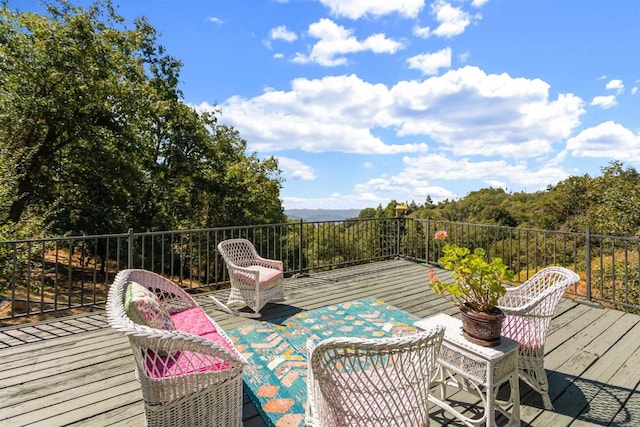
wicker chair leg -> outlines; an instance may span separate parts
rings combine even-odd
[[[542,395],[543,403],[545,410],[553,411],[554,409],[554,407],[552,403],[548,394],[549,393],[543,393]]]
[[[535,389],[541,396],[543,401],[544,409],[552,411],[555,410],[552,403],[548,392],[549,390],[548,380],[544,368],[542,370],[537,372],[534,377],[537,381]]]
[[[544,409],[547,410],[553,411],[554,407],[549,396],[549,389],[548,380],[544,368],[539,369],[520,369],[520,378],[532,388],[536,392],[540,394],[543,402]]]

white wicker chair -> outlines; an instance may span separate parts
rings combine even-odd
[[[131,281],[136,282],[158,295],[164,309],[172,314],[199,307],[192,297],[173,282],[151,271],[131,269],[119,272],[110,288],[106,307],[110,326],[128,335],[136,365],[135,374],[141,385],[147,426],[225,426],[240,427],[242,423],[242,412],[243,394],[242,377],[245,360],[235,349],[225,332],[202,311],[200,318],[212,324],[209,329],[216,328],[218,342],[227,342],[224,346],[209,339],[181,331],[157,329],[135,323],[128,316],[123,302],[126,289]]]
[[[445,329],[439,325],[431,330],[409,336],[368,339],[346,338],[330,338],[315,344],[311,340],[307,341],[307,356],[309,364],[307,383],[308,396],[306,422],[307,426],[402,426],[429,426],[428,399],[430,384]]]
[[[212,296],[211,297],[223,310],[241,316],[257,318],[261,316],[260,311],[269,301],[280,300],[284,299],[283,265],[282,261],[266,259],[259,256],[254,246],[248,239],[227,239],[218,244],[218,249],[226,263],[231,288],[229,297],[226,305],[222,303]],[[255,313],[240,312],[234,309],[235,305],[239,308],[247,306]]]
[[[506,315],[501,334],[519,342],[519,357],[518,361],[520,378],[541,394],[545,409],[554,410],[548,392],[548,382],[544,367],[544,346],[550,323],[557,305],[567,288],[581,279],[575,272],[562,267],[547,267],[537,273],[519,286],[507,289],[507,293],[500,299],[499,303]]]

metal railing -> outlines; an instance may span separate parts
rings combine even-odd
[[[636,312],[640,312],[640,239],[632,237],[592,234],[588,229],[583,233],[545,230],[443,221],[425,220],[424,229],[426,253],[424,259],[431,263],[436,263],[441,254],[439,242],[432,238],[436,230],[447,230],[450,241],[472,249],[479,247],[484,248],[489,257],[500,257],[517,275],[518,282],[522,282],[544,267],[553,265],[566,267],[578,273],[581,278],[580,282],[572,286],[567,293],[571,297],[600,304],[609,307]]]
[[[171,278],[187,289],[198,290],[218,289],[227,283],[228,275],[216,247],[219,242],[228,238],[243,237],[252,241],[262,257],[283,260],[286,276],[299,275],[351,265],[399,257],[436,265],[441,254],[439,243],[432,238],[436,230],[447,230],[451,241],[470,248],[483,247],[490,257],[501,257],[517,275],[519,281],[523,281],[548,264],[565,266],[579,273],[583,280],[570,289],[570,296],[626,310],[640,311],[640,240],[636,238],[579,233],[407,218],[387,218],[308,222],[301,221],[278,224],[176,231],[128,233],[104,235],[63,237],[0,242],[0,320],[13,319],[74,308],[104,305],[109,285],[118,271],[124,268],[144,268]]]
[[[171,278],[187,289],[216,290],[228,282],[228,275],[217,249],[217,244],[224,239],[243,237],[252,241],[262,257],[283,260],[286,275],[302,274],[395,257],[398,253],[398,220],[392,219],[363,219],[344,221],[305,222],[301,221],[278,224],[159,232],[134,232],[106,235],[80,236],[8,241],[0,242],[0,320],[11,319],[77,308],[99,306],[105,303],[109,285],[118,271],[125,268],[143,268]]]

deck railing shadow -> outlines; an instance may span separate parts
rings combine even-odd
[[[18,325],[3,327],[0,324],[0,349],[38,342],[51,340],[76,334],[80,334],[101,329],[107,328],[108,324],[106,314],[103,309],[98,308],[94,308],[92,313],[81,314],[74,316],[55,318],[48,319],[38,323]]]
[[[554,405],[554,413],[567,419],[576,419],[593,425],[614,426],[621,426],[630,425],[632,419],[637,420],[640,413],[640,393],[637,389],[638,385],[634,388],[625,387],[546,369],[549,380],[550,396]],[[520,381],[521,409],[527,419],[531,416],[531,410],[542,413],[544,406],[539,394],[531,389],[526,383]],[[505,400],[508,396],[509,390],[508,386],[503,386],[498,393],[498,399]],[[537,426],[535,416],[531,423],[522,420],[522,426]],[[459,403],[471,411],[475,408],[473,403]],[[631,398],[637,395],[636,399]]]
[[[572,375],[557,373],[550,383],[550,389],[551,397],[554,403],[556,413],[595,425],[613,425],[622,426],[634,419],[637,420],[640,413],[640,400],[636,399],[635,406],[630,398],[637,390],[638,384],[633,388],[626,387]]]

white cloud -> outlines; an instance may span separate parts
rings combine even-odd
[[[375,17],[395,13],[408,18],[415,18],[424,7],[426,1],[422,0],[405,0],[401,1],[379,0],[317,0],[322,4],[329,8],[332,14],[338,17],[344,17],[352,19],[358,19],[366,15]]]
[[[275,40],[283,40],[289,42],[293,42],[298,38],[295,33],[288,30],[285,25],[283,25],[271,29],[269,35],[270,39]]]
[[[285,56],[281,53],[275,53],[273,56],[273,58],[277,59],[281,59]]]
[[[404,158],[405,168],[400,175],[409,177],[416,182],[442,180],[454,181],[459,180],[495,180],[501,178],[500,182],[509,182],[515,185],[530,188],[543,188],[550,183],[554,183],[567,177],[568,173],[561,169],[556,167],[545,165],[536,170],[532,170],[525,162],[519,161],[514,163],[507,160],[474,161],[467,158],[456,159],[440,154],[433,154],[425,156]]]
[[[616,90],[617,95],[618,94],[622,93],[624,89],[624,85],[622,81],[617,79],[609,81],[604,88],[609,89]]]
[[[399,135],[427,135],[436,142],[449,146],[455,155],[476,155],[514,157],[537,156],[551,151],[551,145],[569,137],[572,131],[579,123],[579,117],[585,112],[582,99],[572,94],[560,94],[556,100],[549,100],[549,85],[540,79],[513,78],[506,74],[488,74],[476,67],[466,66],[423,81],[402,81],[390,89],[393,103],[389,108],[390,123],[395,124]]]
[[[490,0],[472,0],[471,3],[472,6],[478,8],[482,7],[485,4]]]
[[[567,140],[567,149],[574,157],[583,157],[617,159],[624,159],[630,161],[640,161],[640,134],[635,134],[630,130],[615,122],[611,121],[607,121],[596,126],[583,130],[576,136]]]
[[[374,164],[372,162],[368,161],[363,163],[363,168],[368,169],[370,169],[374,167]]]
[[[616,105],[617,104],[616,97],[615,95],[610,95],[606,96],[595,96],[592,100],[590,104],[590,105],[594,106],[598,106],[604,109],[607,109],[612,107]]]
[[[208,19],[207,17],[207,22],[210,22],[216,24],[221,25],[225,22],[219,18],[215,17],[209,17]]]
[[[404,43],[393,40],[388,38],[383,34],[378,33],[368,37],[362,44],[364,50],[369,50],[375,53],[388,53],[392,54],[396,53],[399,49],[403,49],[405,47]]]
[[[328,206],[345,207],[386,205],[389,200],[414,200],[421,203],[428,195],[435,203],[447,199],[454,199],[464,196],[451,190],[449,186],[465,180],[482,182],[495,188],[532,191],[544,190],[548,185],[553,185],[571,175],[570,173],[550,162],[542,163],[533,168],[524,161],[495,160],[475,161],[468,158],[455,159],[438,153],[415,157],[407,156],[403,158],[404,167],[397,173],[392,175],[384,174],[355,185],[351,195],[333,194],[325,199],[289,198],[285,199],[286,207]]]
[[[631,89],[631,94],[634,95],[638,93],[638,88],[639,87],[635,86]]]
[[[278,157],[278,163],[279,167],[283,172],[283,176],[295,179],[300,179],[308,181],[316,179],[316,175],[312,167],[298,160],[292,158],[286,157]]]
[[[312,198],[290,197],[282,197],[284,206],[288,209],[316,207],[331,207],[331,209],[348,209],[370,207],[382,204],[386,205],[389,201],[389,198],[379,196],[373,193],[362,192],[348,195],[344,195],[339,193],[334,193],[327,197]]]
[[[447,198],[451,199],[456,196],[444,187],[414,180],[404,174],[390,177],[386,176],[375,178],[363,183],[357,184],[354,188],[355,194],[361,194],[376,195],[379,201],[378,204],[386,205],[390,199],[401,200],[416,200],[421,201],[426,199],[427,195],[431,196],[434,201],[439,201]]]
[[[253,98],[231,97],[220,105],[224,113],[220,120],[239,129],[252,151],[265,152],[298,149],[311,152],[333,151],[365,154],[393,154],[443,151],[458,156],[496,156],[510,160],[549,155],[555,145],[570,137],[585,112],[583,99],[571,94],[559,94],[556,99],[549,99],[549,84],[539,79],[513,78],[506,74],[488,74],[475,67],[468,66],[420,81],[402,81],[391,87],[367,82],[355,75],[330,76],[319,79],[298,78],[292,81],[290,89],[285,91],[270,89]],[[212,107],[204,102],[198,108],[203,111]],[[394,143],[386,140],[390,133]]]
[[[407,59],[407,62],[410,69],[417,69],[421,71],[423,75],[433,75],[437,74],[441,68],[451,68],[451,49],[448,47],[439,51],[432,53],[421,54]]]
[[[424,200],[428,195],[436,202],[446,199],[454,199],[463,195],[454,193],[440,185],[440,181],[448,181],[452,183],[462,180],[480,181],[497,188],[503,188],[512,187],[517,189],[526,188],[530,191],[540,190],[567,178],[570,174],[564,170],[553,165],[545,164],[537,168],[532,169],[524,162],[512,162],[505,160],[473,161],[468,158],[456,159],[438,153],[416,157],[405,156],[403,160],[404,168],[398,173],[394,175],[377,177],[356,185],[354,189],[355,193],[374,193],[380,196],[387,196],[386,200],[393,199]]]
[[[484,182],[493,188],[501,188],[506,191],[507,189],[507,183],[503,181],[496,180],[490,179],[488,179],[484,181]]]
[[[310,25],[308,31],[309,35],[319,40],[313,47],[308,56],[301,53],[297,53],[293,61],[299,63],[303,63],[314,62],[324,66],[336,66],[348,63],[346,57],[340,55],[365,51],[370,51],[374,53],[388,53],[393,54],[405,47],[403,43],[387,38],[382,34],[376,34],[371,36],[360,42],[353,34],[353,30],[347,29],[326,18],[324,18]]]
[[[455,7],[446,1],[442,0],[437,0],[431,6],[431,14],[435,16],[436,20],[439,24],[434,31],[428,27],[414,27],[413,31],[416,36],[425,38],[434,35],[440,37],[450,38],[464,33],[466,27],[470,25],[472,21],[481,19],[480,14],[473,17],[468,13],[464,11],[459,7]]]
[[[232,97],[225,102],[223,108],[224,113],[223,120],[237,128],[248,142],[252,151],[265,152],[292,149],[314,152],[332,151],[368,154],[390,154],[423,151],[427,150],[427,145],[419,142],[402,144],[387,144],[371,132],[375,127],[388,121],[386,107],[390,101],[388,88],[381,84],[371,84],[363,81],[354,75],[329,77],[313,80],[301,78],[293,80],[291,90],[287,92],[271,90],[253,98]],[[203,103],[196,107],[200,110],[212,109],[211,105]]]
[[[412,28],[413,35],[423,38],[428,38],[431,33],[431,29],[429,26],[423,27],[417,25]]]

